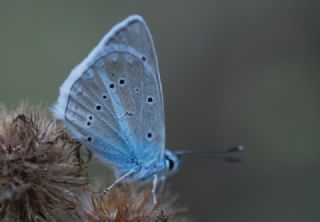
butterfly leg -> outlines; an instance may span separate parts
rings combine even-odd
[[[103,197],[105,195],[118,183],[130,176],[135,172],[135,169],[133,169],[129,171],[120,177],[115,181],[105,190],[98,195],[99,197]]]
[[[160,175],[158,182],[159,180],[158,184],[160,184],[158,189],[158,193],[162,193],[164,189],[166,177],[163,175],[161,177]]]
[[[154,174],[153,183],[152,190],[153,200],[154,204],[157,204],[156,190],[157,190],[158,179],[159,179],[157,174]]]

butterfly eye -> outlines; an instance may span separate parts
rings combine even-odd
[[[87,141],[90,142],[92,141],[92,137],[87,137]]]
[[[141,57],[141,58],[144,63],[146,61],[146,57],[144,56]]]
[[[91,115],[89,115],[88,118],[89,120],[93,120],[93,116]]]
[[[174,161],[172,159],[168,159],[168,169],[170,170],[174,169]]]
[[[86,124],[87,126],[91,126],[91,122],[89,120]]]

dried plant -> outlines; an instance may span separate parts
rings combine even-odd
[[[56,209],[62,209],[67,213],[72,215],[79,201],[74,193],[74,188],[81,186],[86,185],[88,181],[86,170],[87,163],[80,157],[80,145],[68,138],[64,132],[55,121],[51,121],[34,109],[22,106],[18,110],[11,112],[2,107],[0,113],[0,220],[5,218],[8,221],[38,221],[42,219],[49,221],[57,221],[57,216]]]
[[[42,110],[23,106],[14,111],[7,111],[4,106],[0,106],[0,220],[12,222],[25,221],[69,221],[92,222],[169,222],[190,221],[181,216],[184,211],[176,205],[176,197],[165,192],[161,192],[158,196],[159,203],[155,205],[152,200],[151,186],[139,186],[135,184],[121,184],[113,188],[110,193],[101,198],[96,195],[96,191],[88,182],[87,168],[89,164],[90,155],[85,161],[80,153],[80,144],[69,138],[58,122],[47,119]],[[79,187],[84,187],[81,193],[84,198],[78,198],[74,190]]]
[[[152,199],[151,186],[139,186],[136,184],[120,184],[112,189],[111,192],[101,198],[96,194],[95,190],[91,187],[90,190],[91,195],[83,199],[82,202],[87,205],[87,209],[84,210],[85,214],[81,216],[81,221],[84,222],[154,222],[169,222],[190,221],[183,217],[184,209],[177,206],[177,200],[175,196],[167,194],[163,192],[158,195],[159,199],[157,204],[153,203]]]

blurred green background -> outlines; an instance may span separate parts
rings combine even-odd
[[[250,0],[150,1],[16,1],[2,0],[0,4],[0,101],[12,107],[26,100],[36,104],[41,103],[52,104],[58,96],[58,89],[72,68],[82,60],[112,25],[129,15],[135,13],[141,14],[147,22],[153,35],[159,60],[165,103],[167,135],[167,146],[173,149],[214,149],[241,143],[245,145],[244,162],[239,164],[221,163],[200,159],[185,159],[180,172],[168,180],[172,190],[179,195],[181,204],[189,208],[189,215],[200,221],[251,221],[255,222],[274,221],[320,221],[319,201],[320,197],[320,144],[320,98],[320,6],[319,1]]]

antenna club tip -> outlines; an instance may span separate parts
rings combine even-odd
[[[240,152],[244,151],[245,147],[244,149],[244,145],[240,144],[239,146],[238,144],[238,149]]]

